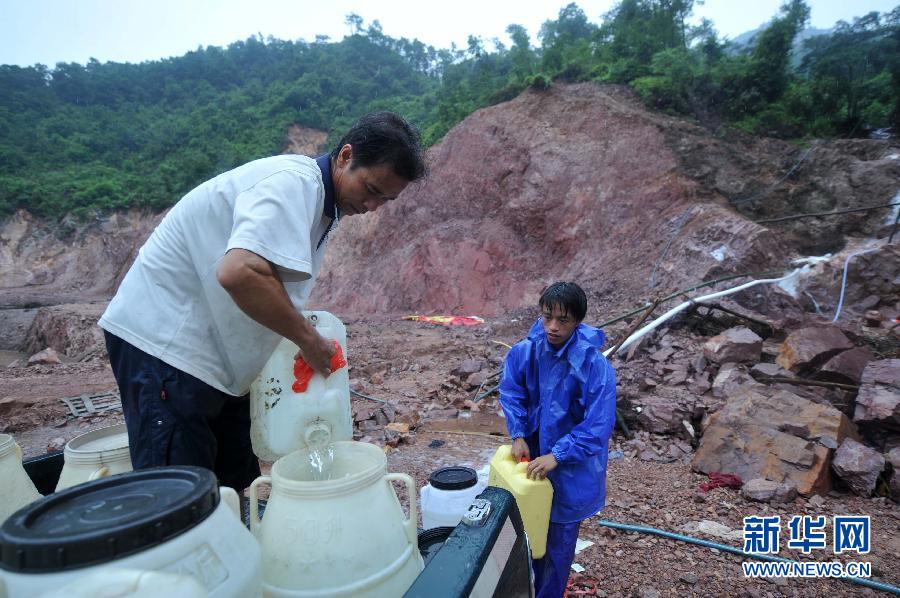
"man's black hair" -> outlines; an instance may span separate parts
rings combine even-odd
[[[587,311],[587,300],[584,292],[578,284],[571,282],[558,282],[551,285],[544,290],[539,300],[539,305],[542,310],[546,308],[552,310],[553,306],[557,305],[567,314],[572,315],[579,323],[583,320]]]
[[[410,182],[420,179],[425,175],[426,169],[423,156],[420,136],[417,130],[403,118],[395,113],[387,111],[369,113],[358,120],[331,151],[331,158],[336,159],[342,147],[348,143],[352,148],[352,168],[378,166],[382,164],[390,164],[396,175]]]

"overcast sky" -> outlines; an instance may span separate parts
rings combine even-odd
[[[58,62],[86,63],[92,57],[102,61],[137,62],[181,55],[200,46],[224,46],[258,33],[286,40],[314,40],[317,34],[329,35],[336,42],[351,31],[344,21],[348,13],[360,14],[366,25],[377,18],[387,36],[415,38],[439,48],[449,48],[452,42],[463,48],[470,33],[488,40],[497,37],[507,44],[506,26],[512,23],[523,25],[535,39],[542,22],[555,18],[569,0],[456,0],[437,2],[429,0],[369,0],[149,0],[0,0],[0,64],[32,65],[38,63],[53,66]],[[695,9],[695,21],[704,16],[712,20],[721,34],[733,38],[770,20],[777,12],[782,0],[709,0]],[[897,0],[807,0],[811,8],[811,27],[830,28],[839,19],[849,20],[872,11],[887,12],[896,5]],[[576,2],[595,24],[615,4],[614,0],[581,0]]]

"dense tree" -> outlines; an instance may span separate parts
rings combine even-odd
[[[836,127],[836,132],[847,133],[867,123],[883,123],[888,120],[896,94],[892,86],[896,73],[897,57],[900,52],[897,24],[889,13],[882,18],[876,11],[854,20],[852,24],[840,21],[831,35],[812,38],[806,42],[806,53],[801,68],[809,77],[810,114],[822,125]],[[893,14],[900,14],[900,7]]]
[[[346,15],[349,35],[337,43],[318,35],[313,42],[253,37],[223,47],[200,47],[180,57],[135,64],[89,62],[27,67],[0,65],[0,217],[21,206],[50,218],[134,206],[161,210],[206,178],[250,160],[278,152],[287,126],[293,123],[330,132],[331,142],[357,117],[371,110],[397,109],[422,129],[425,142],[432,145],[472,111],[513,97],[529,86],[541,90],[557,81],[593,81],[629,84],[650,107],[696,119],[710,127],[732,124],[751,132],[789,137],[812,135],[862,135],[870,128],[900,124],[900,7],[887,14],[870,13],[805,42],[802,59],[791,50],[810,13],[805,0],[790,0],[745,49],[722,42],[710,21],[688,26],[695,0],[622,0],[596,24],[573,2],[539,29],[540,46],[532,47],[527,30],[515,23],[507,28],[508,42],[470,37],[465,48],[436,49],[418,40],[386,36],[377,20],[366,25],[358,14]]]

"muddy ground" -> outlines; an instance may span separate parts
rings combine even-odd
[[[624,445],[625,438],[617,431],[612,448],[626,454],[609,462],[607,509],[583,524],[580,537],[595,543],[576,556],[576,562],[585,568],[583,575],[599,581],[599,595],[614,596],[860,596],[877,594],[848,582],[774,579],[744,579],[738,556],[650,535],[619,532],[597,524],[599,519],[650,526],[678,533],[690,521],[713,520],[733,530],[741,530],[743,516],[779,513],[784,521],[794,515],[860,514],[872,516],[872,554],[854,559],[872,562],[876,579],[900,585],[900,507],[884,498],[866,499],[834,491],[821,499],[799,499],[788,505],[771,506],[745,501],[737,490],[718,488],[705,493],[697,488],[707,477],[691,472],[689,453],[668,463],[643,461]],[[391,402],[421,417],[409,440],[387,450],[389,471],[411,474],[420,488],[433,470],[445,465],[464,464],[479,469],[505,440],[495,396],[467,405],[477,391],[453,373],[464,360],[482,361],[486,372],[496,371],[509,345],[520,339],[533,321],[534,313],[526,313],[491,319],[481,326],[448,328],[387,317],[346,318],[351,382],[356,392]],[[114,378],[104,360],[96,358],[85,362],[0,368],[0,399],[15,398],[16,408],[0,416],[0,425],[21,443],[26,457],[39,455],[88,430],[122,421],[120,412],[75,419],[68,417],[60,398],[115,390]],[[851,560],[845,555],[837,557],[823,550],[805,558],[820,561]],[[356,437],[383,445],[382,431],[376,430]],[[676,440],[639,433],[647,441],[662,447]],[[353,397],[354,411],[375,402]],[[739,546],[741,541],[702,536],[709,540]],[[804,559],[783,549],[780,556]],[[1,356],[7,363],[17,356],[6,352]],[[397,487],[404,505],[408,504],[404,489]],[[451,416],[460,405],[460,417]]]

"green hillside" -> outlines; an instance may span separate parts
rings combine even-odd
[[[735,126],[753,133],[791,138],[814,136],[862,136],[870,129],[897,125],[900,90],[900,6],[887,14],[868,14],[804,42],[803,61],[792,65],[792,43],[808,21],[809,8],[803,0],[789,0],[744,51],[730,52],[709,21],[696,28],[687,25],[694,0],[623,0],[595,23],[574,3],[541,27],[539,47],[530,45],[528,32],[518,24],[507,27],[508,41],[470,39],[467,48],[435,49],[418,41],[386,37],[377,21],[365,27],[358,15],[347,16],[357,32],[336,43],[322,37],[313,42],[252,38],[227,46],[202,48],[178,58],[140,63],[59,63],[53,68],[0,65],[0,217],[20,207],[44,217],[58,218],[70,213],[83,218],[108,210],[137,206],[157,210],[169,206],[196,183],[247,161],[277,153],[288,125],[294,123],[330,132],[332,142],[356,117],[376,109],[398,110],[420,128],[430,145],[475,109],[510,99],[529,86],[544,88],[556,81],[596,81],[631,85],[651,108],[684,115],[710,127]]]

